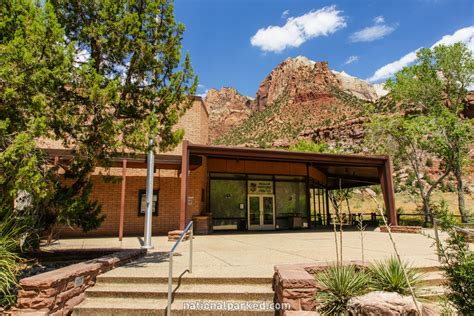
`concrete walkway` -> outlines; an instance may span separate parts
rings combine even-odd
[[[280,264],[326,262],[335,260],[335,248],[334,233],[327,231],[284,231],[286,232],[224,233],[202,236],[195,236],[193,258],[193,277],[272,277],[274,265]],[[120,268],[109,271],[107,275],[146,277],[162,277],[168,275],[167,251],[172,247],[173,242],[168,242],[165,236],[153,237],[152,243],[155,247],[146,257]],[[437,266],[438,262],[431,240],[425,236],[418,234],[398,234],[393,234],[399,251],[403,259],[411,263],[415,266]],[[120,242],[115,238],[67,239],[61,240],[46,248],[51,249],[92,248],[139,248],[143,239],[135,237],[129,237]],[[395,254],[388,234],[375,231],[364,232],[365,261],[379,260]],[[343,234],[343,260],[361,260],[361,248],[360,233],[356,231],[348,231]],[[174,258],[175,264],[174,275],[178,276],[187,268],[189,257],[189,241],[181,243]],[[433,236],[431,229],[424,232]]]

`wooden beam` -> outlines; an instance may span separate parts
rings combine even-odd
[[[186,219],[187,197],[188,182],[189,164],[189,153],[188,146],[189,142],[185,139],[182,144],[182,148],[181,171],[181,177],[180,200],[180,215],[179,220],[180,230],[184,230],[186,223]]]
[[[385,164],[384,167],[380,169],[380,180],[384,201],[388,219],[389,223],[394,226],[398,225],[397,221],[397,217],[395,203],[394,191],[393,184],[392,167],[390,159],[388,159]]]
[[[309,164],[307,164],[306,167],[306,179],[305,184],[306,204],[307,216],[308,224],[308,228],[310,228],[312,227],[311,218],[311,206],[310,197],[309,178]]]
[[[123,237],[124,227],[124,213],[125,205],[126,185],[126,179],[127,161],[125,158],[122,163],[122,181],[121,188],[120,209],[119,230],[119,241],[122,241]]]

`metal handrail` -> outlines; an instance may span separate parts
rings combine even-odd
[[[193,221],[190,221],[184,230],[181,234],[179,238],[169,252],[169,266],[168,289],[168,299],[167,312],[167,316],[171,316],[172,293],[173,269],[173,255],[177,247],[182,240],[185,236],[189,230],[190,249],[189,254],[189,270],[188,268],[189,273],[192,273],[193,243]]]

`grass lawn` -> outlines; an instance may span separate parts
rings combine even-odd
[[[350,204],[352,213],[369,213],[376,210],[376,206],[372,199],[363,196],[359,194],[355,194],[353,198],[350,200]],[[417,205],[415,198],[406,193],[395,193],[395,204],[397,209],[401,208],[405,214],[410,213],[417,213]],[[433,201],[440,201],[444,199],[449,205],[451,210],[454,214],[459,215],[458,209],[457,194],[453,192],[433,192]],[[474,209],[474,196],[471,194],[465,194],[465,198],[466,208],[472,212]],[[379,199],[382,199],[380,195]],[[421,205],[421,203],[417,204]]]

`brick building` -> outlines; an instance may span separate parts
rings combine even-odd
[[[173,230],[181,229],[193,218],[199,222],[199,230],[206,233],[215,230],[267,230],[309,228],[319,225],[329,225],[331,216],[328,190],[341,188],[381,184],[389,220],[396,225],[396,220],[390,160],[385,156],[367,156],[301,153],[283,151],[209,145],[209,115],[202,99],[196,96],[192,106],[181,119],[177,126],[185,130],[185,140],[172,151],[155,155],[154,202],[152,225],[152,235],[161,235]],[[99,229],[86,233],[66,227],[60,229],[60,237],[95,236],[142,236],[144,229],[146,174],[146,156],[142,154],[132,156],[113,158],[113,167],[106,171],[99,168],[93,178],[94,186],[92,197],[100,203],[106,218]],[[39,144],[47,148],[51,157],[55,159],[67,159],[68,151],[55,144]],[[117,181],[104,181],[103,172],[115,177]]]

